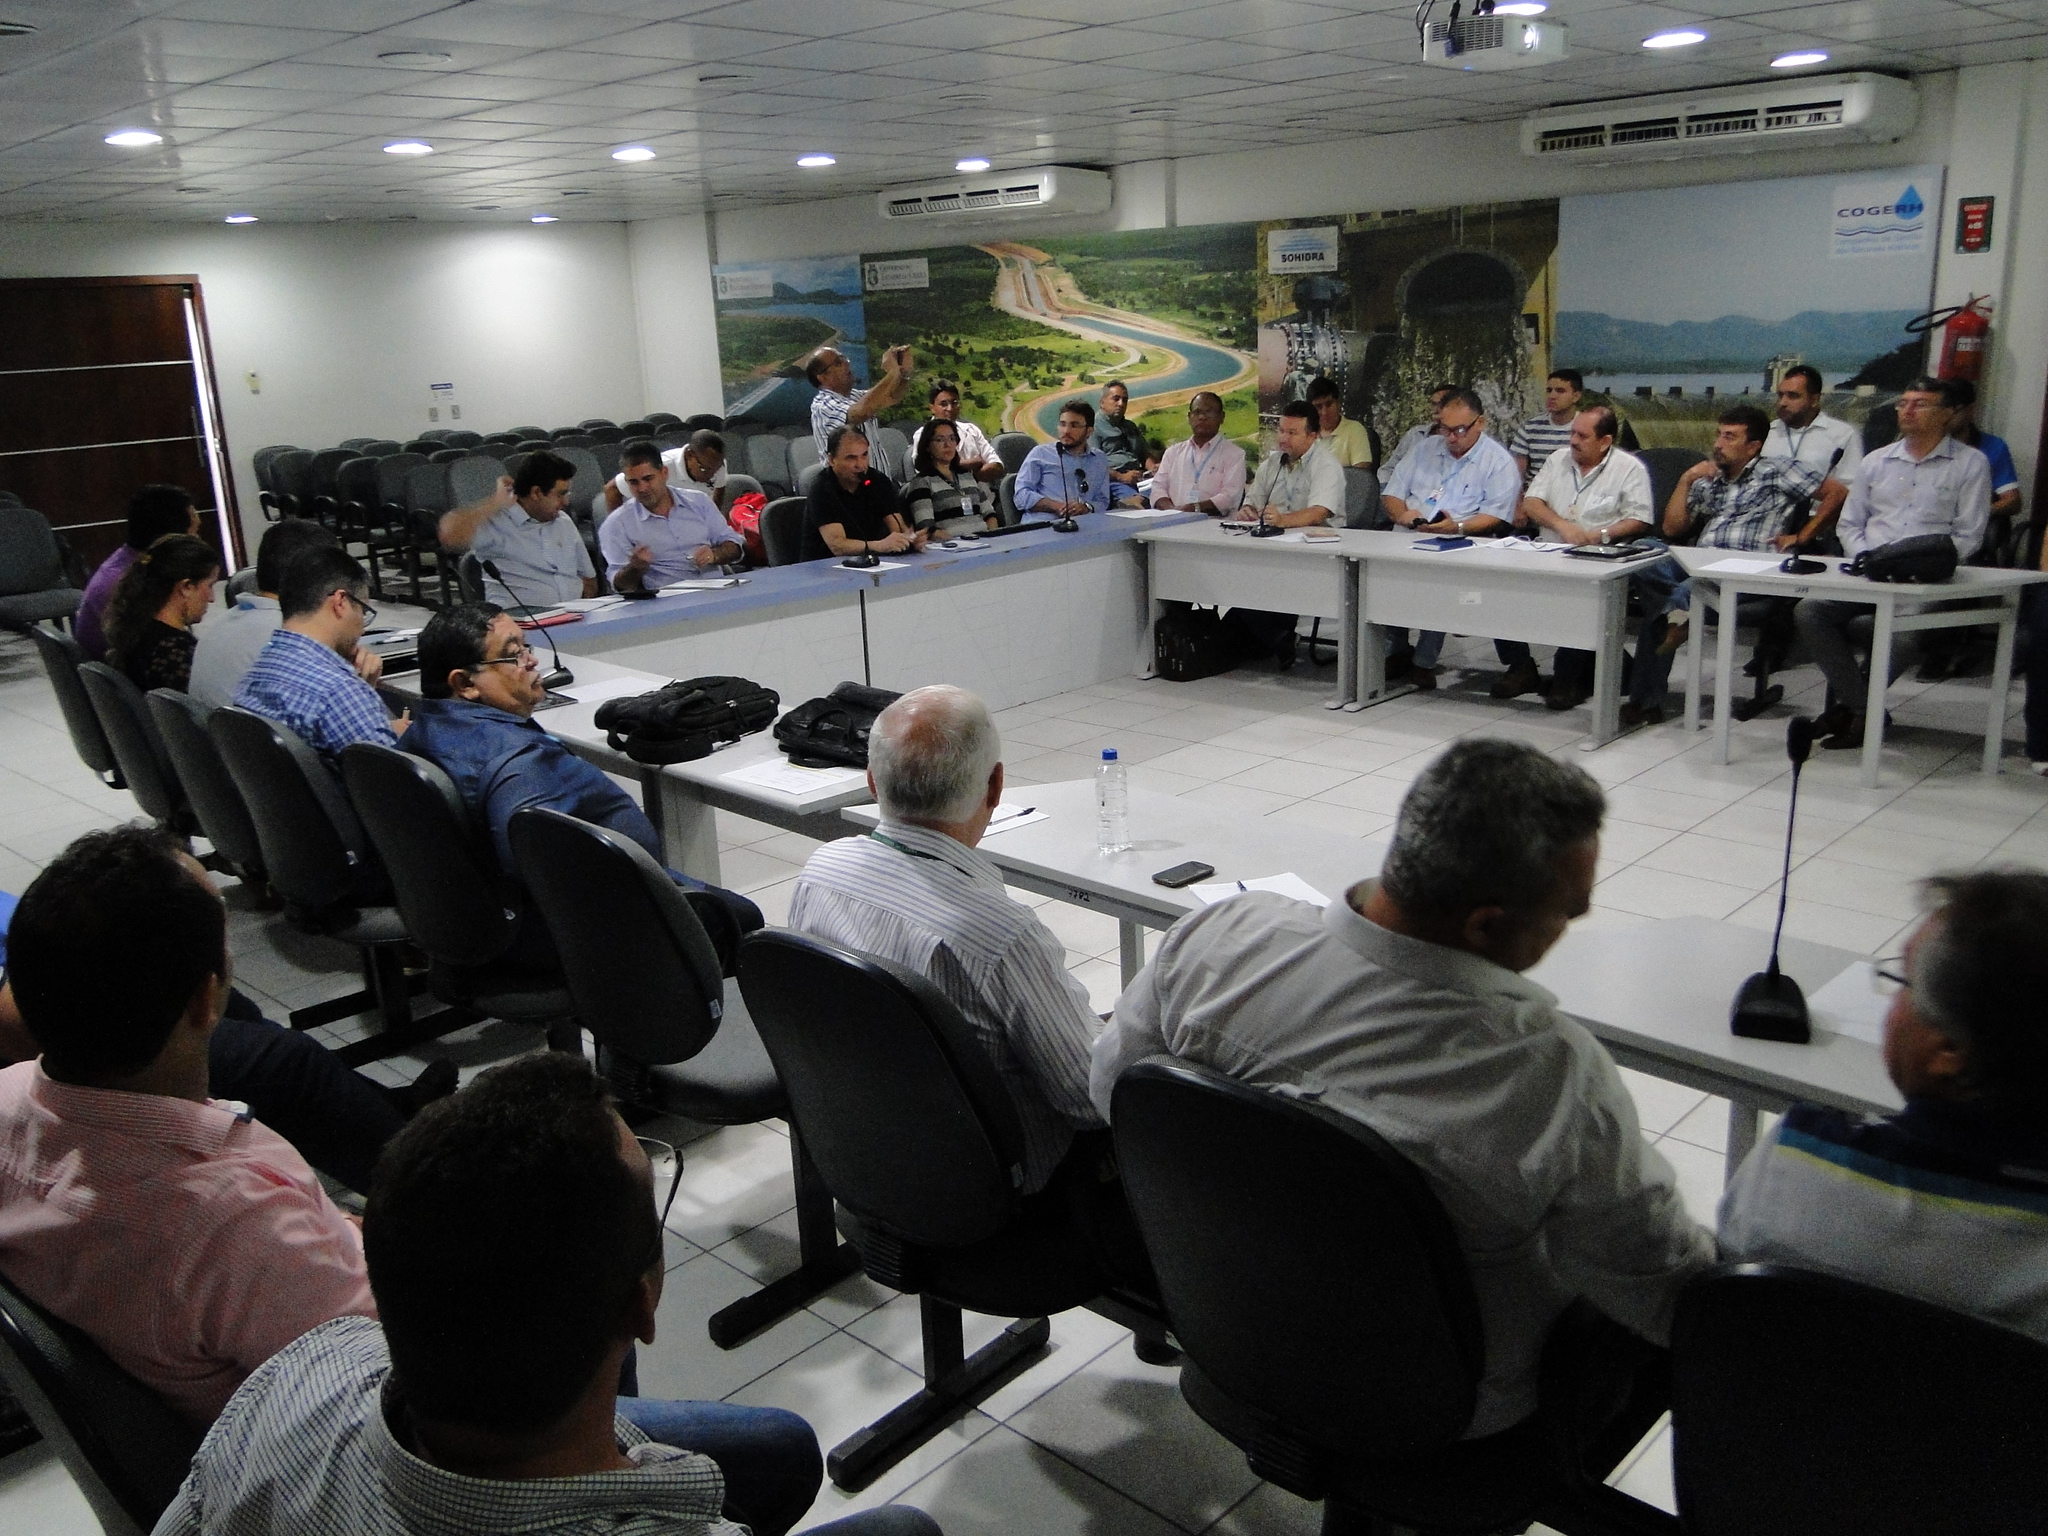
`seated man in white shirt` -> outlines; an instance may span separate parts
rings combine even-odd
[[[675,483],[696,488],[709,495],[721,513],[728,511],[730,499],[725,441],[722,435],[709,429],[699,429],[683,446],[662,451],[661,461]],[[630,494],[623,470],[607,483],[603,493],[608,510],[616,510]]]
[[[1816,471],[1839,487],[1831,514],[1824,506],[1799,537],[1807,545],[1830,532],[1863,457],[1862,433],[1856,426],[1820,411],[1824,390],[1822,373],[1807,364],[1789,369],[1781,378],[1776,390],[1776,417],[1766,437],[1763,452],[1764,458],[1788,460]]]
[[[1006,472],[1001,459],[995,453],[987,437],[977,424],[960,416],[961,398],[959,386],[942,378],[932,386],[929,396],[930,417],[955,424],[959,445],[956,467],[972,474],[977,480],[991,484],[999,481]],[[909,439],[911,461],[915,461],[924,428],[920,426]]]
[[[1199,391],[1190,399],[1187,411],[1191,436],[1168,446],[1152,482],[1150,504],[1156,510],[1198,511],[1211,516],[1228,516],[1243,504],[1246,489],[1245,450],[1220,434],[1225,412],[1220,396],[1210,391]]]
[[[458,553],[466,551],[495,566],[500,576],[483,575],[488,600],[516,609],[522,603],[536,610],[597,594],[595,571],[578,525],[564,511],[571,497],[575,466],[554,454],[540,449],[517,461],[512,475],[501,477],[494,494],[442,516],[438,530],[443,549]]]
[[[1225,517],[1225,524],[1254,523],[1280,528],[1322,526],[1341,519],[1346,503],[1343,467],[1319,438],[1319,411],[1304,399],[1281,407],[1275,451],[1262,460],[1244,502]],[[1296,660],[1298,615],[1234,607],[1225,617],[1242,645],[1255,655],[1272,654],[1282,670],[1290,668]]]
[[[1252,892],[1206,908],[1179,922],[1123,996],[1095,1048],[1090,1092],[1106,1115],[1118,1074],[1149,1055],[1170,1054],[1271,1091],[1306,1097],[1370,1126],[1414,1164],[1443,1205],[1471,1269],[1487,1350],[1470,1439],[1505,1431],[1534,1411],[1544,1340],[1576,1299],[1590,1303],[1620,1328],[1603,1330],[1601,1358],[1646,1364],[1667,1337],[1680,1287],[1714,1261],[1712,1238],[1684,1212],[1671,1166],[1644,1142],[1631,1098],[1606,1050],[1546,990],[1523,977],[1590,905],[1605,797],[1586,772],[1523,743],[1471,737],[1455,744],[1419,776],[1403,803],[1380,877],[1357,884],[1323,909],[1282,896]]]
[[[642,439],[625,446],[620,463],[633,498],[607,517],[599,530],[599,544],[612,585],[621,592],[651,590],[741,559],[745,548],[708,495],[698,490],[673,487],[657,445]]]
[[[956,686],[934,685],[910,691],[880,714],[871,732],[869,784],[881,807],[881,824],[872,834],[828,842],[811,854],[790,905],[790,928],[901,964],[927,977],[959,1008],[986,1049],[1016,1108],[1025,1141],[1023,1194],[1065,1201],[1096,1238],[1105,1259],[1120,1276],[1142,1274],[1141,1249],[1114,1173],[1107,1132],[1089,1097],[1089,1050],[1100,1024],[1079,981],[1066,968],[1064,946],[1030,909],[1007,894],[997,866],[975,851],[1002,796],[1001,740],[983,701]]]
[[[278,597],[284,571],[296,555],[312,548],[338,548],[336,538],[325,526],[312,518],[288,518],[269,526],[259,543],[255,571],[258,591],[241,593],[225,614],[216,615],[198,627],[198,637],[187,692],[209,710],[229,704],[243,679],[283,620]]]

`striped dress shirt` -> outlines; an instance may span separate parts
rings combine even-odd
[[[548,1536],[745,1536],[744,1528],[723,1520],[724,1477],[711,1458],[655,1444],[625,1418],[615,1418],[614,1436],[633,1469],[513,1481],[471,1477],[438,1468],[410,1452],[393,1433],[389,1420],[404,1409],[390,1380],[390,1362],[381,1326],[364,1318],[344,1318],[307,1332],[251,1377],[202,1443],[187,1479],[155,1528],[155,1536],[275,1536],[303,1532],[347,1532],[354,1536],[466,1536],[470,1533],[544,1533]]]
[[[1100,1026],[1083,987],[1066,969],[1063,945],[1027,907],[1009,896],[994,863],[945,834],[885,818],[875,835],[828,842],[811,856],[798,882],[789,913],[791,928],[906,966],[930,979],[962,1012],[986,1048],[1018,1111],[1025,1140],[1024,1194],[1041,1190],[1070,1146],[1075,1129],[1101,1126],[1088,1092],[1091,1045]]]

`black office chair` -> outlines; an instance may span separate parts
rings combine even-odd
[[[566,430],[577,430],[586,431],[593,428],[616,428],[619,424],[608,418],[586,418],[580,422],[576,428]]]
[[[31,625],[26,631],[36,647],[59,704],[69,736],[80,759],[108,787],[121,790],[127,787],[90,697],[86,693],[79,670],[87,658],[74,636],[43,624]]]
[[[770,500],[762,513],[759,526],[770,567],[797,564],[801,558],[807,500],[801,497],[784,497]]]
[[[1534,1519],[1571,1534],[1667,1530],[1671,1518],[1599,1482],[1657,1421],[1661,1393],[1641,1392],[1591,1446],[1567,1446],[1550,1379],[1535,1418],[1500,1434],[1465,1441],[1486,1359],[1478,1305],[1452,1226],[1418,1170],[1364,1124],[1311,1101],[1264,1092],[1187,1063],[1154,1058],[1126,1070],[1115,1086],[1111,1115],[1119,1164],[1185,1361],[1180,1390],[1198,1414],[1243,1449],[1254,1472],[1305,1498],[1325,1501],[1324,1532],[1370,1533],[1406,1526],[1451,1531],[1518,1530]]]
[[[68,621],[81,604],[83,592],[72,584],[66,572],[63,547],[48,520],[39,512],[25,506],[0,504],[0,626],[22,632],[39,621]]]
[[[278,521],[282,515],[272,467],[277,456],[284,453],[298,451],[293,444],[276,444],[259,448],[252,454],[252,464],[259,491],[259,502],[264,518],[268,521]]]
[[[59,1457],[104,1530],[112,1535],[149,1533],[177,1493],[203,1436],[158,1396],[115,1365],[82,1330],[51,1316],[0,1280],[0,1383],[18,1400]]]
[[[421,757],[379,744],[358,742],[342,752],[343,776],[351,799],[389,876],[397,909],[412,940],[429,957],[428,988],[453,1010],[542,1026],[556,1049],[581,1052],[581,1036],[565,981],[547,945],[536,945],[521,917],[519,892],[500,870],[486,834],[473,823],[459,792],[440,768]]]
[[[208,709],[186,693],[159,688],[145,696],[146,707],[193,816],[221,864],[252,885],[263,881],[262,852],[248,810],[207,729]]]
[[[269,460],[274,503],[281,517],[313,516],[313,493],[311,470],[314,453],[296,448],[279,452]]]
[[[1023,1137],[1014,1106],[982,1044],[954,1005],[925,978],[892,963],[789,931],[761,931],[741,941],[740,987],[790,1100],[790,1125],[801,1131],[871,1279],[920,1297],[926,1385],[913,1397],[833,1449],[826,1463],[835,1486],[852,1492],[868,1485],[1037,1357],[1050,1337],[1048,1314],[1084,1305],[1131,1328],[1148,1344],[1164,1346],[1166,1325],[1154,1302],[1118,1290],[1058,1194],[1021,1196]],[[964,1356],[961,1310],[1020,1319],[971,1357]]]
[[[126,785],[144,814],[179,837],[188,838],[200,829],[140,689],[124,674],[103,662],[85,661],[79,668],[80,681],[92,704]]]
[[[1006,473],[1012,475],[1019,472],[1025,459],[1035,444],[1035,440],[1027,433],[1011,431],[997,434],[991,441],[990,446],[1004,467]]]
[[[292,1011],[288,1021],[293,1029],[308,1029],[378,1007],[384,1031],[337,1052],[350,1066],[391,1054],[441,1031],[414,1021],[403,952],[409,938],[365,832],[338,780],[316,753],[290,730],[232,705],[210,714],[207,729],[250,815],[268,881],[283,903],[286,919],[298,930],[358,946],[366,987],[343,997]]]
[[[683,419],[680,424],[685,429],[691,432],[702,430],[724,431],[725,426],[724,419],[716,414],[701,413]]]
[[[1651,483],[1653,525],[1661,518],[1662,512],[1679,480],[1687,469],[1708,456],[1696,449],[1681,447],[1658,447],[1638,450],[1635,455],[1645,464]]]
[[[641,847],[615,833],[551,810],[529,809],[513,817],[511,836],[517,868],[555,943],[579,1019],[597,1041],[600,1067],[623,1101],[714,1126],[748,1124],[789,1114],[787,1098],[736,985],[722,978],[717,951],[700,917],[717,899],[684,892]],[[712,1341],[727,1350],[801,1307],[860,1268],[857,1250],[839,1242],[833,1223],[832,1201],[794,1125],[791,1142],[800,1254],[796,1269],[714,1314],[708,1323]]]
[[[549,431],[542,427],[526,425],[509,427],[500,435],[514,438],[515,446],[523,447],[530,442],[538,442],[545,444],[549,438]]]
[[[1847,1280],[1769,1264],[1724,1267],[1691,1283],[1681,1295],[1673,1335],[1673,1463],[1680,1518],[1691,1536],[2037,1536],[2048,1516],[2048,1344],[1985,1321]]]

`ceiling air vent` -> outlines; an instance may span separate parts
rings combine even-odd
[[[993,180],[982,177],[887,189],[876,195],[880,214],[891,221],[968,216],[998,217],[1019,213],[1064,215],[1106,212],[1111,205],[1112,183],[1108,173],[1061,166],[1001,173]]]
[[[1695,93],[1673,94],[1580,105],[1532,114],[1523,120],[1522,143],[1525,156],[1585,157],[1603,161],[1627,157],[1677,158],[1689,155],[1752,152],[1799,142],[1893,143],[1911,130],[1917,116],[1917,95],[1911,82],[1873,74],[1846,74]]]

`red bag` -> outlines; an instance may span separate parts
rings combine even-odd
[[[764,493],[750,492],[735,497],[727,513],[727,521],[740,536],[746,549],[748,564],[755,566],[767,566],[768,559],[760,529],[760,520],[767,504],[767,498]]]

